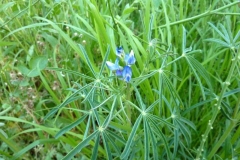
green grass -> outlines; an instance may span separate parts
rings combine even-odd
[[[132,159],[239,159],[240,155],[240,113],[239,109],[240,105],[240,12],[239,1],[221,0],[202,1],[198,0],[158,0],[147,1],[143,0],[128,1],[104,0],[62,0],[11,1],[3,0],[0,7],[0,86],[0,159]],[[132,49],[135,53],[136,63],[131,66],[133,74],[129,84],[116,77],[114,72],[110,71],[106,65],[106,61],[114,62],[116,58],[115,49],[121,45],[128,54]]]

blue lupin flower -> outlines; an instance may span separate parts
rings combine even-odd
[[[127,82],[130,82],[132,74],[132,70],[130,66],[125,66],[123,69],[122,74],[123,80]]]
[[[124,52],[122,47],[117,47],[116,50],[116,54],[119,58],[120,57],[122,56]]]
[[[131,65],[133,65],[136,61],[133,50],[128,54],[126,54],[124,55],[124,52],[122,47],[117,47],[116,50],[117,60],[116,58],[115,63],[109,62],[111,61],[106,61],[106,64],[110,70],[115,71],[116,71],[116,75],[121,79],[127,82],[128,84],[130,81],[132,76],[132,72]],[[119,66],[119,58],[122,59],[124,57],[124,61],[126,65],[122,68],[123,67]]]
[[[126,64],[129,65],[131,65],[135,63],[136,59],[135,59],[133,50],[131,50],[130,54],[126,54],[124,59]]]
[[[122,74],[123,70],[119,69],[117,70],[116,71],[116,75],[120,77],[122,77]]]
[[[120,66],[118,64],[119,60],[117,59],[116,58],[115,63],[109,62],[111,61],[106,61],[106,64],[110,70],[114,71],[120,69]]]

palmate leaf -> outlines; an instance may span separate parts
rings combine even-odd
[[[80,124],[83,120],[84,121],[87,116],[87,114],[84,115],[80,118],[74,122],[60,130],[55,136],[56,139],[63,135],[64,134],[68,131]]]
[[[146,105],[144,104],[140,94],[137,88],[135,87],[134,88],[135,93],[136,92],[135,96],[136,94],[136,99],[138,103],[142,110],[145,110],[146,109]]]
[[[124,150],[121,155],[120,158],[123,159],[127,159],[128,156],[130,151],[130,148],[133,142],[133,138],[135,137],[136,133],[142,119],[142,115],[139,115],[133,127],[129,137],[125,146]]]
[[[112,104],[110,112],[109,111],[108,115],[103,124],[103,126],[108,127],[109,124],[112,119],[116,106],[116,103],[118,96],[115,96],[113,101]]]
[[[79,47],[84,56],[86,60],[86,62],[90,70],[94,76],[95,77],[97,77],[97,75],[94,69],[92,64],[95,64],[90,61],[92,60],[90,60],[88,55],[86,51],[82,45],[80,44],[79,43]]]
[[[108,47],[103,61],[101,67],[99,74],[99,76],[101,76],[104,68],[107,60],[110,52],[110,48],[108,44]]]
[[[145,123],[147,124],[148,131],[150,136],[153,152],[153,158],[156,160],[160,159],[158,158],[158,154],[157,147],[158,149],[157,144],[157,138],[155,137],[153,132],[151,128],[149,123]]]
[[[147,114],[147,119],[148,121],[151,125],[152,130],[156,132],[154,133],[159,136],[162,140],[165,147],[168,159],[171,159],[171,155],[169,145],[164,134],[162,132],[157,125],[156,119],[155,121],[151,116],[152,116],[151,114]]]
[[[149,151],[150,145],[149,141],[148,128],[148,124],[146,123],[148,123],[146,119],[146,116],[143,116],[143,120],[144,130],[144,159],[149,159]]]
[[[177,154],[178,149],[179,145],[179,138],[180,134],[178,129],[174,129],[174,148],[173,157],[174,159]]]
[[[92,153],[92,155],[91,160],[96,160],[97,158],[98,153],[97,155],[98,151],[99,144],[100,138],[100,133],[96,138],[94,146]]]
[[[91,77],[76,71],[66,69],[60,68],[48,67],[44,70],[51,70],[56,71],[65,72],[69,74],[73,74],[82,78],[90,80],[95,80],[95,79]]]
[[[97,130],[94,132],[85,139],[74,148],[61,160],[69,160],[73,158],[76,154],[82,150],[82,148],[83,148],[88,145],[91,140],[95,137],[99,137],[100,133],[99,130]],[[97,145],[99,144],[94,144]]]
[[[112,160],[112,153],[110,148],[108,144],[108,140],[107,142],[108,139],[106,137],[106,133],[105,135],[103,131],[102,133],[102,137],[105,149],[106,149],[107,154],[107,158],[108,160]]]
[[[163,80],[163,84],[166,84],[166,88],[167,87],[169,91],[172,96],[172,97],[176,97],[178,101],[179,101],[181,106],[184,107],[184,105],[180,97],[175,88],[174,88],[172,83],[165,73],[163,73],[165,72],[161,73],[163,79],[161,80]],[[174,99],[175,103],[178,108],[176,109],[179,109],[179,105],[175,98]]]
[[[240,29],[234,38],[233,41],[234,45],[235,44],[240,36]]]
[[[187,55],[183,57],[187,58],[186,59],[196,78],[199,84],[200,90],[201,90],[204,101],[206,99],[204,91],[204,87],[201,80],[199,76],[200,75],[204,78],[207,84],[211,91],[212,89],[212,87],[210,79],[207,72],[201,64],[195,59],[191,56]]]
[[[188,146],[190,145],[191,141],[191,132],[189,128],[190,127],[194,130],[196,131],[196,127],[195,126],[192,122],[182,117],[177,117],[173,119],[174,127],[175,125],[178,129],[183,135],[186,141]]]
[[[64,102],[63,102],[59,105],[53,109],[49,112],[47,114],[44,118],[44,120],[45,120],[54,114],[60,109],[66,105],[70,103],[75,100],[74,97],[80,93],[78,92],[80,92],[89,87],[94,82],[90,83],[87,85],[86,85],[75,92],[70,96],[67,98],[66,98]]]
[[[213,98],[209,98],[211,99],[208,99],[204,101],[202,101],[193,105],[189,107],[183,112],[182,111],[182,115],[186,115],[185,114],[190,112],[192,110],[205,104],[213,101],[217,99]],[[240,92],[240,88],[236,88],[238,89],[234,89],[228,92],[225,92],[223,96],[223,97],[227,97],[235,94]]]
[[[228,36],[224,35],[216,26],[209,22],[208,24],[222,37],[225,41],[226,42],[229,44],[230,44],[230,40]]]
[[[229,44],[222,40],[214,38],[209,38],[204,41],[207,41],[217,43],[224,47],[228,48],[229,46]]]
[[[109,134],[108,130],[105,130],[102,134],[104,138],[104,139],[106,142],[109,141],[111,145],[112,145],[114,149],[117,153],[117,156],[120,156],[121,152],[120,148],[117,146],[115,141],[117,140],[115,138],[114,140],[107,134]],[[113,134],[116,135],[116,133]]]

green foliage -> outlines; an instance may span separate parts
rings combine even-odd
[[[240,105],[239,68],[240,51],[239,2],[221,1],[216,0],[210,1],[135,0],[137,1],[95,0],[16,1],[12,2],[4,0],[0,7],[0,39],[0,86],[0,107],[0,159],[132,159],[237,159],[240,155],[240,129],[239,125],[240,117],[239,105]],[[133,75],[130,83],[126,83],[106,67],[106,61],[114,62],[116,57],[115,52],[117,46],[122,46],[125,52],[135,51],[136,64],[131,66]]]

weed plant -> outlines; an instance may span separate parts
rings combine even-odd
[[[3,0],[0,5],[0,87],[0,159],[61,159],[65,160],[74,159],[156,159],[167,159],[171,160],[182,159],[190,160],[195,159],[232,159],[236,160],[240,158],[240,110],[240,50],[239,46],[240,26],[240,2],[236,0],[148,0],[119,0],[43,0],[15,1]]]

